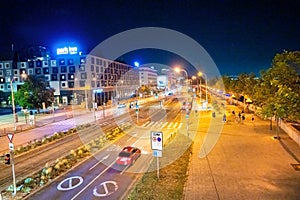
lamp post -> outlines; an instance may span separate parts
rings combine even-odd
[[[203,76],[204,74],[205,80],[205,84],[206,86],[205,85],[206,97],[206,103],[208,103],[207,89],[207,75],[205,73],[201,72],[200,73],[199,71],[198,76]],[[201,79],[200,78],[200,80],[201,80]],[[200,84],[201,86],[201,83]]]
[[[13,82],[15,78],[14,76],[12,79],[11,77],[10,84],[11,92],[12,106],[13,118],[14,128],[14,132],[16,132],[16,126],[17,128],[16,124],[17,122],[16,115],[15,105],[14,98],[14,93]]]
[[[174,72],[181,73],[179,72],[184,72],[186,76],[186,81],[188,81],[188,75],[187,71],[178,67],[177,66],[174,70],[176,71]],[[188,84],[187,83],[187,85],[188,85]]]

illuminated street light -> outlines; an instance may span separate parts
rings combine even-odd
[[[140,66],[139,62],[135,61],[134,64],[135,67],[139,67]]]
[[[207,94],[207,75],[206,74],[202,72],[198,72],[198,76],[203,76],[204,74],[205,80],[205,84],[206,86],[205,85],[206,97],[206,103],[208,103]],[[201,80],[201,79],[200,78],[200,80]],[[201,86],[201,83],[200,84]]]

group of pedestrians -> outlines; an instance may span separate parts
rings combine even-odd
[[[237,114],[237,115],[236,117],[235,112],[233,109],[232,114],[235,118],[235,121],[239,123],[242,122],[243,122],[247,119],[246,118],[245,114],[243,110]],[[254,121],[254,116],[252,113],[251,120],[253,123]]]

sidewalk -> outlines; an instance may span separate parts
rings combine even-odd
[[[206,134],[210,126],[214,126],[214,124],[210,124],[210,120],[202,114],[199,124],[199,128],[194,139],[193,152],[190,163],[187,182],[185,186],[184,195],[184,200],[196,200],[203,199],[207,200],[226,199],[300,199],[300,171],[296,171],[291,164],[299,164],[300,160],[300,147],[282,131],[280,133],[281,140],[279,141],[273,138],[276,134],[275,129],[269,131],[269,122],[256,118],[252,123],[250,114],[246,114],[246,118],[244,123],[236,123],[234,117],[230,114],[233,109],[238,113],[238,108],[234,106],[226,106],[227,122],[224,124],[222,132],[211,152],[209,152],[205,158],[199,158],[200,151]]]

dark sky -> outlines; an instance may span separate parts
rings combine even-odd
[[[105,0],[83,1],[75,0],[67,1],[45,0],[0,0],[0,51],[2,55],[11,50],[11,44],[14,44],[15,49],[20,49],[29,45],[43,45],[52,50],[59,45],[63,45],[66,42],[76,43],[84,52],[88,52],[104,40],[120,32],[139,27],[162,27],[178,31],[194,39],[205,48],[216,64],[222,74],[238,74],[244,72],[253,72],[258,75],[260,70],[269,68],[274,55],[285,50],[299,50],[300,44],[300,0],[271,0],[267,1],[261,0],[250,0],[231,1],[227,0],[211,1],[202,1],[142,0],[130,1],[120,0]],[[146,53],[140,62],[160,62],[164,64],[169,64],[167,59],[162,56],[150,56]]]

